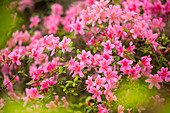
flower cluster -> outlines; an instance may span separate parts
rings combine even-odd
[[[129,0],[114,1],[108,0],[86,0],[73,3],[69,9],[63,12],[63,6],[57,3],[53,3],[47,12],[43,14],[33,13],[29,19],[29,22],[25,23],[20,30],[15,31],[7,42],[7,47],[0,50],[0,66],[2,82],[0,89],[7,97],[4,97],[12,103],[16,103],[28,109],[20,110],[24,112],[28,111],[33,112],[65,112],[65,110],[69,112],[92,112],[105,113],[116,112],[120,113],[127,112],[141,112],[146,110],[150,111],[155,110],[157,106],[163,107],[163,102],[166,102],[166,96],[168,97],[168,91],[167,87],[170,80],[170,40],[165,35],[165,27],[168,23],[170,12],[170,1],[168,0],[165,2],[158,0]],[[18,2],[12,2],[10,7],[19,10],[21,14],[27,8],[33,8],[34,4],[31,0],[22,0]],[[6,110],[4,99],[0,99],[0,109]],[[135,102],[131,105],[127,105],[128,101],[130,103]],[[142,93],[146,90],[146,94]],[[26,92],[26,94],[22,93],[20,92]],[[136,101],[135,95],[138,99]],[[135,84],[139,84],[137,87]]]

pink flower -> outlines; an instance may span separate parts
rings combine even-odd
[[[31,71],[34,71],[32,73],[32,75],[33,73],[32,78],[34,81],[39,79],[39,76],[41,76],[43,72],[44,71],[40,68],[36,69],[38,68],[33,68],[35,69]]]
[[[80,77],[84,77],[84,75],[82,71],[82,70],[84,67],[84,65],[82,64],[80,64],[76,61],[74,64],[73,68],[74,72],[75,73],[71,76],[74,77],[75,77],[76,74],[79,74]]]
[[[72,30],[71,31],[75,30],[74,31],[74,35],[78,34],[79,32],[82,36],[84,33],[84,29],[83,31],[84,25],[81,21],[78,21],[81,19],[77,18],[76,22],[71,24]]]
[[[118,81],[116,77],[117,73],[117,71],[112,71],[112,69],[110,67],[108,70],[104,72],[105,77],[106,81],[110,83],[113,82],[117,82]]]
[[[32,88],[30,89],[26,88],[26,93],[27,97],[29,97],[31,99],[39,98],[43,98],[43,96],[42,95],[38,95],[38,89],[36,88]]]
[[[108,54],[110,53],[104,52],[102,56],[103,58],[107,60],[112,62],[114,59],[112,58],[114,57]]]
[[[112,54],[112,49],[116,46],[113,44],[111,44],[110,40],[106,40],[108,41],[106,43],[102,42],[102,44],[104,47],[104,51],[110,53],[108,54]]]
[[[131,52],[135,54],[135,52],[133,50],[135,49],[135,45],[132,46],[133,42],[132,41],[129,43],[129,47],[126,49],[129,51],[133,51]]]
[[[159,104],[159,108],[162,104],[163,106],[163,102],[166,100],[164,98],[160,98],[160,96],[159,95],[155,95],[155,98],[153,95],[152,97],[154,100],[155,102],[154,103],[157,107]]]
[[[49,81],[48,79],[49,85],[53,85],[57,83],[57,81],[54,81],[54,77],[50,77]]]
[[[55,3],[57,4],[55,4],[50,8],[52,9],[52,13],[61,15],[63,12],[63,7],[59,4]]]
[[[154,85],[157,89],[161,89],[160,88],[159,82],[163,82],[162,78],[157,74],[153,75],[155,76],[151,75],[150,74],[150,79],[145,80],[145,82],[150,83],[149,88],[149,89],[153,89],[152,88]]]
[[[54,102],[55,101],[51,101],[49,104],[45,104],[46,107],[49,108],[56,108],[57,107]]]
[[[3,107],[5,102],[4,103],[4,99],[0,99],[0,109]]]
[[[95,45],[94,36],[92,36],[90,40],[85,44],[87,45]]]
[[[123,57],[123,53],[124,53],[125,46],[123,46],[123,48],[121,43],[120,45],[116,46],[116,49],[118,52],[117,56],[118,55],[120,56]]]
[[[107,70],[109,70],[107,69],[112,67],[108,66],[108,65],[112,62],[105,59],[101,60],[103,61],[99,61],[100,65],[99,73],[101,73]]]
[[[153,59],[150,58],[150,54],[149,56],[145,56],[141,58],[141,63],[142,63],[144,67],[151,66],[150,63],[150,61]]]
[[[127,109],[128,113],[131,113],[132,108],[128,109],[130,108]]]
[[[46,88],[48,89],[49,85],[49,83],[48,79],[44,80],[43,80],[41,84],[40,82],[41,88],[40,89],[42,90]]]
[[[153,66],[147,66],[149,67],[144,67],[144,70],[142,67],[141,70],[143,75],[147,77],[149,77],[152,71],[151,68],[152,70]]]
[[[38,46],[34,48],[32,48],[30,57],[34,57],[34,58],[38,59],[38,56],[43,53],[44,49],[42,47],[38,47]]]
[[[59,43],[59,46],[63,47],[62,48],[63,53],[65,53],[65,49],[70,52],[71,52],[71,51],[68,46],[68,45],[71,41],[71,39],[69,38],[67,39],[64,35],[63,41]]]
[[[166,68],[162,67],[161,69],[161,73],[159,70],[158,73],[162,79],[166,79],[165,78],[170,75],[170,71],[168,71],[168,67]]]
[[[49,62],[47,65],[46,69],[48,69],[44,72],[51,72],[56,69],[56,65],[57,66],[55,63]]]
[[[103,93],[101,91],[96,88],[92,87],[91,87],[89,91],[87,92],[95,94],[92,96],[92,99],[95,99],[97,96],[97,101],[100,102],[101,102],[101,97],[99,96]]]
[[[23,100],[25,101],[23,106],[25,106],[26,105],[28,100],[39,98],[43,98],[43,96],[42,95],[38,95],[38,89],[36,88],[32,88],[30,89],[26,88],[26,93],[27,97],[24,97]]]
[[[119,105],[118,108],[118,112],[116,113],[125,113],[123,112],[125,108],[121,105]]]
[[[85,63],[90,64],[91,64],[91,61],[88,57],[91,55],[90,51],[86,52],[85,50],[82,50],[82,54],[81,55],[77,55],[77,58],[80,59],[80,63],[87,64]]]
[[[105,106],[103,103],[103,107],[100,103],[99,105],[97,105],[99,110],[98,113],[109,113],[109,111]]]
[[[123,60],[118,62],[118,64],[122,65],[120,69],[122,71],[128,70],[132,67],[128,65],[133,64],[133,61],[131,60],[126,59],[128,58],[124,58]]]
[[[122,10],[119,5],[117,6],[113,5],[115,6],[111,5],[109,5],[109,8],[105,9],[107,10],[108,13],[109,11],[108,16],[109,20],[109,24],[113,23],[111,22],[119,23],[119,18],[122,13]]]
[[[21,63],[19,59],[20,59],[21,55],[20,54],[21,50],[20,49],[16,49],[18,50],[15,50],[8,55],[9,58],[12,59],[12,62],[14,65],[15,61],[17,65],[21,65]]]
[[[98,90],[101,86],[102,88],[105,82],[106,82],[105,78],[101,78],[101,76],[99,74],[96,79],[94,84]]]
[[[130,72],[132,79],[136,80],[141,77],[140,72],[141,68],[140,68],[139,64],[137,64],[133,67],[134,68],[130,70]]]
[[[86,84],[88,84],[87,89],[88,91],[93,85],[94,87],[94,84],[92,80],[92,77],[88,76],[88,80],[86,80]]]
[[[57,94],[55,97],[54,103],[58,105],[62,104],[59,102],[59,96]]]
[[[63,98],[62,96],[61,100],[63,101],[64,105],[64,106],[66,109],[67,110],[69,106],[69,104],[64,96]]]
[[[37,27],[39,22],[41,21],[38,16],[34,16],[36,17],[31,17],[30,19],[31,23],[29,27],[30,28]]]
[[[113,93],[109,93],[111,94],[107,96],[109,97],[107,98],[108,102],[115,101],[117,101],[117,99],[116,95],[113,95]]]

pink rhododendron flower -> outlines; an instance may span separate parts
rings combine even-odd
[[[116,46],[116,49],[118,52],[117,56],[118,55],[120,56],[123,57],[123,53],[124,53],[125,46],[122,47],[122,44],[118,45],[120,46]]]
[[[99,110],[98,113],[109,113],[109,111],[103,103],[103,107],[100,103],[99,105],[97,105]]]
[[[52,13],[61,15],[63,12],[63,7],[59,4],[55,3],[57,4],[55,4],[50,8],[52,9]]]
[[[44,48],[40,47],[37,46],[36,48],[32,48],[30,57],[33,57],[37,59],[38,58],[41,53],[42,55],[42,53],[44,50]]]
[[[69,104],[64,96],[63,98],[62,96],[61,100],[63,101],[64,105],[64,106],[66,109],[67,110],[69,106]]]
[[[84,49],[82,52],[82,54],[78,55],[77,56],[78,59],[80,59],[80,63],[87,64],[85,63],[90,64],[91,64],[91,60],[88,58],[91,54],[89,50],[87,53]]]
[[[23,12],[25,8],[32,8],[34,5],[32,0],[21,0],[19,3],[19,7],[18,5],[17,10],[18,10],[22,12]]]
[[[49,83],[48,79],[44,80],[43,80],[41,84],[40,82],[41,88],[40,89],[42,90],[46,88],[48,91]]]
[[[133,51],[131,52],[135,54],[135,52],[133,50],[135,49],[135,45],[132,46],[133,42],[132,41],[129,43],[129,47],[126,49],[129,51]]]
[[[144,70],[142,67],[141,70],[143,75],[147,77],[149,77],[152,71],[151,68],[152,70],[153,66],[147,66],[149,67],[144,67]]]
[[[98,75],[94,83],[94,84],[98,90],[101,86],[102,88],[105,82],[106,82],[105,78],[101,78],[101,77],[102,76]]]
[[[118,64],[122,65],[120,69],[122,71],[128,70],[132,67],[129,65],[134,63],[133,62],[132,60],[128,60],[127,58],[122,59],[124,60],[118,61]]]
[[[59,46],[63,47],[62,48],[63,53],[65,53],[65,50],[69,51],[70,53],[71,51],[68,46],[68,45],[71,41],[69,37],[68,40],[64,35],[63,41],[59,43]]]
[[[128,113],[131,113],[132,108],[128,109],[130,108],[127,109]]]
[[[97,96],[97,101],[100,102],[101,102],[101,97],[99,96],[103,93],[101,91],[96,88],[93,87],[92,86],[88,92],[94,94],[92,97],[92,99],[95,99]]]
[[[162,67],[160,72],[159,70],[158,73],[162,79],[168,78],[166,77],[170,75],[170,71],[168,71],[168,67],[166,68]]]
[[[112,62],[114,60],[112,56],[110,55],[108,54],[110,53],[104,52],[102,56],[103,58],[107,60]]]
[[[150,58],[150,54],[149,56],[145,56],[141,58],[141,62],[144,67],[151,66],[150,63],[150,61],[153,59]]]
[[[8,55],[9,58],[12,59],[12,63],[14,64],[15,62],[17,65],[21,65],[21,63],[19,59],[20,59],[21,55],[20,56],[21,51],[22,50],[18,49],[16,50],[15,50]]]
[[[132,79],[136,80],[141,77],[140,72],[141,68],[140,68],[139,64],[137,64],[133,67],[134,68],[130,70],[130,72]]]
[[[92,77],[88,76],[88,80],[86,80],[86,84],[88,84],[87,89],[88,90],[93,86],[95,85],[93,81],[92,82]]]
[[[57,83],[57,81],[54,81],[54,77],[50,77],[49,81],[48,79],[49,85],[53,85]]]
[[[85,33],[83,29],[84,28],[84,24],[80,21],[79,20],[81,19],[77,19],[76,22],[71,24],[72,30],[71,31],[75,30],[74,31],[74,35],[78,34],[79,33],[82,35]]]
[[[30,89],[26,88],[26,93],[27,97],[24,97],[23,100],[25,101],[23,106],[25,106],[26,105],[28,100],[39,98],[43,98],[43,96],[38,94],[38,89],[36,88],[32,88]]]
[[[3,83],[6,87],[7,90],[12,91],[13,91],[13,85],[9,78],[7,77],[9,76],[4,76],[4,80]]]
[[[4,99],[0,99],[0,109],[3,107],[5,102],[4,103]]]
[[[74,72],[75,73],[71,76],[74,77],[75,77],[76,74],[79,74],[80,77],[84,77],[84,75],[82,71],[82,70],[84,67],[84,65],[82,64],[80,64],[76,61],[74,64],[73,68]]]
[[[104,47],[104,51],[110,53],[108,54],[112,54],[112,49],[116,46],[113,44],[111,44],[110,40],[106,40],[108,41],[106,43],[102,42],[102,44]]]
[[[150,83],[149,88],[149,89],[153,89],[152,88],[154,85],[157,89],[161,89],[160,88],[159,82],[163,82],[162,78],[157,74],[155,75],[150,75],[150,79],[145,80],[145,82]]]
[[[57,107],[54,102],[55,101],[51,101],[49,104],[45,104],[46,107],[51,109],[52,108],[56,108]]]
[[[117,113],[124,113],[124,109],[125,109],[121,104],[120,106],[119,104]]]
[[[117,71],[112,71],[111,67],[110,69],[109,67],[108,70],[104,72],[105,78],[108,83],[115,82],[117,82],[118,81],[116,77],[117,73]]]
[[[94,36],[92,36],[90,40],[85,44],[87,45],[95,45],[94,38]]]
[[[112,67],[108,66],[108,65],[112,62],[105,59],[101,60],[103,61],[99,61],[101,68],[100,66],[99,73],[105,72],[103,71],[109,70],[107,69]]]
[[[107,101],[109,102],[113,101],[117,101],[117,99],[116,95],[113,95],[113,93],[109,93],[111,94],[107,96],[109,97],[105,99],[109,100]]]
[[[38,16],[34,16],[36,17],[31,17],[30,19],[31,23],[29,27],[30,28],[37,27],[39,22],[41,21]]]

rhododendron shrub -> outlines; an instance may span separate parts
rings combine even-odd
[[[7,106],[19,106],[18,110],[14,110],[14,112],[92,112],[105,113],[116,112],[120,113],[129,112],[152,112],[164,109],[164,104],[168,105],[169,98],[170,66],[170,41],[164,32],[169,20],[170,1],[150,0],[129,0],[125,1],[99,0],[86,0],[73,3],[64,13],[62,5],[57,3],[53,3],[46,14],[33,13],[30,17],[28,24],[25,22],[21,29],[17,30],[11,35],[11,39],[7,43],[7,47],[0,51],[0,64],[2,82],[0,88],[2,95],[0,102],[0,107],[1,111],[8,112]],[[22,13],[28,8],[32,8],[37,3],[30,0],[26,1],[11,2],[11,8],[15,8]]]

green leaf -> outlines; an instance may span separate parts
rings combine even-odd
[[[74,81],[75,82],[78,80],[79,76],[77,75],[76,74]]]
[[[69,82],[68,84],[66,84],[65,88],[69,86]]]
[[[73,87],[75,87],[76,83],[73,83]]]
[[[81,53],[80,52],[79,48],[78,50],[77,48],[77,54]]]
[[[134,61],[135,61],[135,58],[131,55],[129,55],[130,59]]]
[[[34,83],[31,81],[27,83],[26,84],[26,85],[30,85]]]
[[[62,67],[66,67],[70,65],[68,64],[67,64]]]
[[[158,47],[158,49],[168,49],[165,47]]]
[[[68,83],[73,83],[73,81],[65,81]]]
[[[73,94],[73,95],[77,96],[78,95],[75,91]]]

